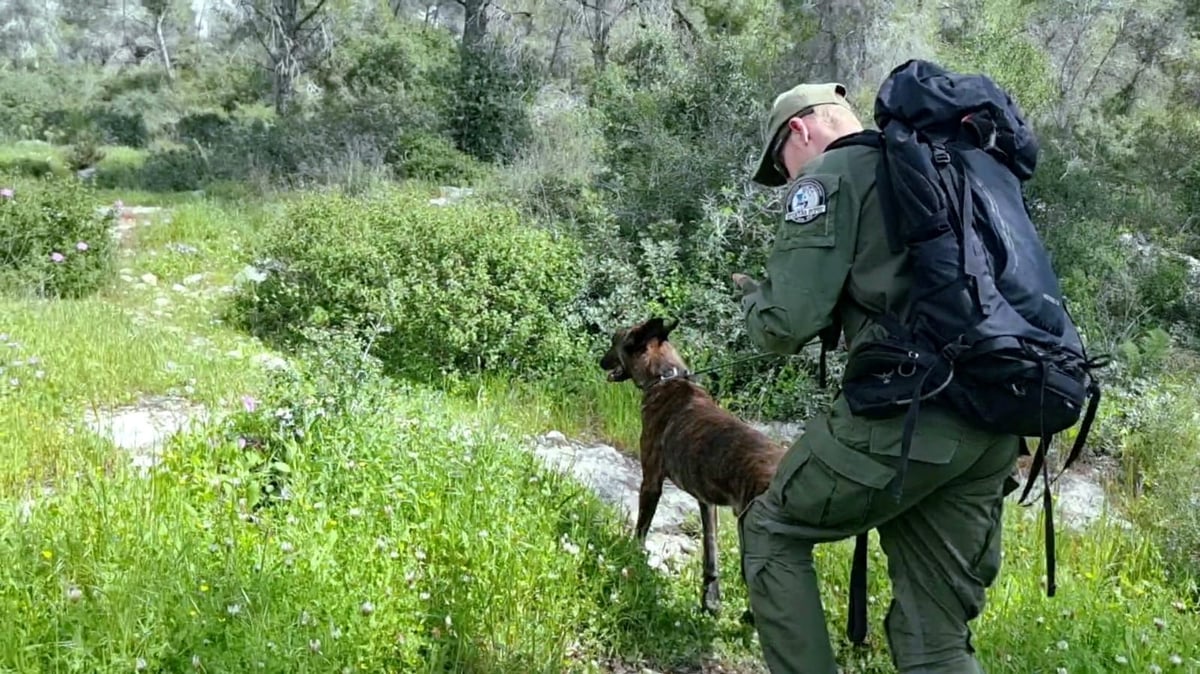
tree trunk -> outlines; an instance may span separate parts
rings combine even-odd
[[[156,19],[156,36],[161,57],[169,81],[174,81],[174,76],[168,49],[163,32],[163,26],[165,18],[165,13],[160,13]]]
[[[462,40],[462,44],[465,49],[472,52],[481,46],[487,36],[487,21],[486,10],[490,0],[462,0],[461,3],[464,8],[464,26]]]

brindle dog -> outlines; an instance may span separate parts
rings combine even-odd
[[[613,383],[631,379],[643,392],[640,458],[643,473],[635,535],[639,542],[644,542],[660,498],[665,477],[699,502],[703,536],[703,580],[701,607],[711,614],[719,613],[720,599],[716,544],[717,506],[730,506],[739,516],[753,498],[766,490],[785,449],[716,404],[706,391],[691,380],[689,370],[667,338],[679,321],[667,325],[658,316],[640,324],[617,331],[599,364]]]

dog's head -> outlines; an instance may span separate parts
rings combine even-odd
[[[672,367],[682,369],[683,363],[668,340],[670,332],[678,326],[678,320],[666,324],[662,318],[654,317],[643,323],[618,330],[613,334],[610,346],[599,362],[600,367],[608,372],[607,379],[611,382],[620,382],[631,379],[639,386],[659,377]]]

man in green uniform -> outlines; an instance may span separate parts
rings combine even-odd
[[[904,416],[876,421],[854,416],[839,393],[829,411],[814,418],[781,463],[769,489],[746,510],[739,522],[745,578],[765,658],[773,674],[837,674],[813,562],[813,544],[843,540],[877,528],[895,595],[884,622],[892,660],[901,674],[970,674],[984,671],[974,656],[968,623],[979,615],[1000,567],[1002,498],[1015,484],[1011,477],[1020,447],[1017,436],[989,434],[968,426],[949,411],[929,402],[922,403],[899,503],[885,489],[898,471]],[[749,334],[760,349],[792,355],[821,333],[840,327],[851,351],[874,331],[871,315],[891,310],[902,316],[909,284],[904,256],[891,253],[874,184],[878,150],[859,144],[825,150],[834,139],[863,130],[838,83],[800,85],[776,97],[766,132],[766,144],[754,181],[772,187],[789,184],[785,213],[766,264],[767,280],[760,282],[735,273]]]

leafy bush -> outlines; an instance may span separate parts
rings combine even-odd
[[[313,195],[292,204],[284,215],[266,229],[259,253],[259,267],[266,275],[242,291],[236,308],[245,324],[261,336],[301,342],[304,327],[365,330],[374,325],[383,325],[386,332],[371,342],[371,351],[394,371],[415,376],[480,371],[527,373],[561,364],[575,352],[564,309],[578,292],[582,276],[574,244],[523,224],[514,210],[468,203],[442,209],[429,204],[427,195],[407,190],[353,198],[340,194]]]
[[[8,292],[28,293],[43,297],[81,297],[94,293],[110,278],[114,264],[114,243],[110,233],[115,217],[114,210],[97,211],[93,193],[77,179],[53,176],[48,176],[23,187],[7,187],[11,182],[0,179],[0,268],[0,288]]]
[[[437,182],[445,184],[468,185],[475,183],[486,174],[484,166],[473,157],[457,149],[446,137],[426,133],[403,134],[386,153],[385,160],[399,178]]]

